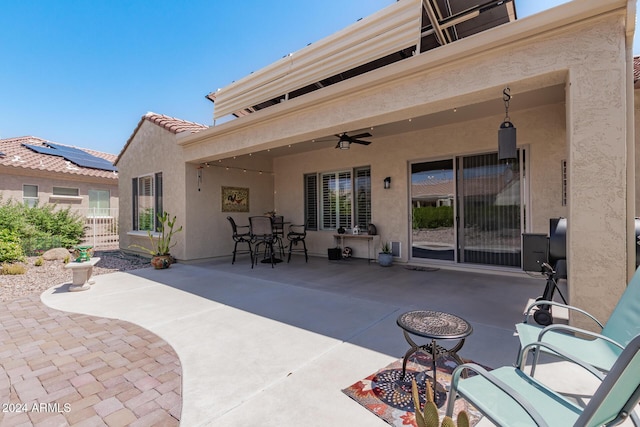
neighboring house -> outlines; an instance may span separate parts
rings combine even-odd
[[[144,201],[139,194],[140,177],[151,186],[158,174],[162,176],[162,204],[185,227],[171,253],[182,261],[228,256],[233,248],[226,216],[232,214],[239,224],[247,224],[249,216],[275,210],[294,223],[308,223],[307,247],[316,255],[326,256],[327,248],[335,246],[335,228],[374,223],[382,240],[395,242],[398,262],[482,271],[518,272],[521,268],[521,233],[549,233],[550,218],[566,217],[570,301],[606,319],[635,268],[634,218],[638,207],[634,128],[640,114],[634,109],[633,36],[635,29],[635,0],[576,0],[518,21],[514,2],[450,0],[450,15],[441,0],[401,0],[208,96],[215,102],[214,122],[231,114],[237,118],[208,128],[191,128],[175,135],[163,135],[149,123],[138,127],[117,160],[121,179],[121,248],[135,240],[125,233],[135,230],[134,213]],[[415,250],[411,223],[412,205],[438,203],[455,205],[456,224],[450,260]],[[498,159],[498,130],[507,117],[517,130],[517,157],[506,161]],[[250,199],[248,212],[225,213],[221,187],[248,188]],[[431,173],[454,180],[442,189],[417,188],[412,174]],[[513,97],[506,105],[502,92],[508,87]],[[355,247],[356,257],[367,253]],[[358,134],[360,143],[348,139]],[[390,177],[390,188],[382,183]]]
[[[32,205],[50,203],[63,208],[69,207],[84,217],[99,218],[102,225],[108,224],[110,229],[114,228],[118,210],[118,179],[117,168],[113,165],[116,155],[56,143],[32,136],[0,139],[0,194],[4,202],[10,199]]]

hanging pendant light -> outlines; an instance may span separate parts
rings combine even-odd
[[[499,145],[498,150],[498,159],[501,160],[517,159],[516,129],[510,120],[508,112],[510,99],[511,99],[510,88],[506,87],[503,91],[503,99],[505,106],[505,118],[498,132],[498,141]]]

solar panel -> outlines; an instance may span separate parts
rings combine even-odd
[[[28,144],[22,144],[23,146],[28,148],[41,154],[51,155],[55,156],[59,156],[62,157],[62,154],[57,152],[54,150],[47,147],[30,145]]]
[[[105,159],[93,155],[77,148],[64,146],[52,143],[47,143],[48,147],[23,144],[24,146],[42,154],[57,156],[62,157],[71,162],[81,167],[85,167],[90,168],[111,171],[117,171],[117,169],[112,163]]]

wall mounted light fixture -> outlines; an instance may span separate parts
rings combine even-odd
[[[508,160],[517,158],[516,127],[510,122],[510,118],[508,113],[509,103],[511,99],[510,88],[506,87],[503,91],[503,99],[505,106],[505,118],[498,132],[498,141],[499,145],[498,150],[498,160]]]
[[[390,187],[391,182],[391,178],[390,177],[386,177],[383,182],[384,182],[384,189],[389,189]]]

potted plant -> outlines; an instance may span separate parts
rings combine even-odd
[[[171,244],[171,240],[174,234],[182,231],[182,226],[174,230],[176,220],[176,216],[171,217],[165,210],[162,214],[156,214],[160,223],[159,230],[159,235],[155,235],[149,230],[147,231],[151,245],[151,249],[135,244],[128,246],[139,248],[152,255],[151,264],[157,269],[169,268],[174,259],[170,254],[170,250],[176,243]]]
[[[378,259],[379,265],[384,266],[382,267],[387,267],[392,265],[393,257],[392,253],[391,248],[388,242],[385,242],[382,247],[381,251],[378,255]]]

